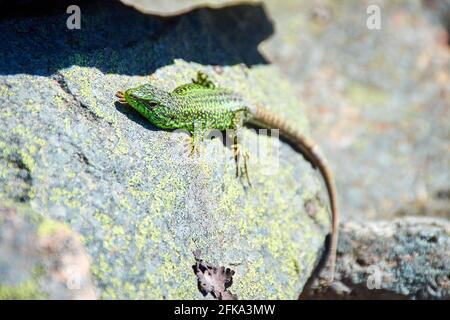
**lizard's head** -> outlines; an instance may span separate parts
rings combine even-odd
[[[154,125],[161,128],[168,129],[177,128],[173,124],[172,118],[174,117],[171,115],[176,113],[176,105],[174,105],[174,99],[171,94],[155,87],[149,84],[145,84],[134,88],[129,89],[124,92],[120,91],[116,93],[120,103],[127,104],[140,113]]]

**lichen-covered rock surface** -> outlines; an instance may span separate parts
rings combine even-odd
[[[92,261],[92,275],[100,298],[194,299],[203,297],[197,287],[197,279],[191,266],[195,264],[193,252],[199,249],[203,259],[212,265],[229,267],[235,272],[230,290],[240,299],[268,298],[289,299],[298,297],[322,250],[325,236],[330,228],[327,199],[318,174],[304,158],[285,144],[248,130],[244,130],[244,140],[261,143],[261,150],[268,150],[267,141],[273,141],[280,149],[279,162],[260,160],[255,154],[250,157],[249,170],[252,187],[248,187],[245,180],[236,178],[232,152],[217,139],[206,142],[201,157],[190,157],[181,147],[187,135],[158,130],[133,111],[116,103],[115,91],[148,82],[168,90],[190,81],[198,70],[204,71],[219,85],[233,89],[254,102],[263,104],[294,122],[301,131],[308,132],[306,118],[288,83],[259,54],[256,46],[273,31],[260,5],[237,5],[219,9],[201,9],[167,19],[143,14],[118,2],[84,2],[81,30],[67,30],[64,2],[48,14],[10,11],[9,16],[0,22],[0,39],[2,43],[0,67],[0,200],[27,206],[47,218],[64,223],[82,236],[82,242]]]
[[[441,299],[446,300],[450,299],[450,277],[449,273],[450,259],[450,224],[446,219],[423,217],[407,217],[400,219],[367,223],[347,222],[341,226],[341,239],[338,251],[339,257],[336,272],[336,282],[326,290],[306,290],[302,298],[325,299]]]
[[[48,218],[31,210],[28,205],[9,203],[0,205],[0,300],[9,299],[95,299],[97,294],[92,279],[90,271],[90,259],[82,245],[79,235],[70,230],[68,225]]]

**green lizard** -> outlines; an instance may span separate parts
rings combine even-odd
[[[171,92],[163,91],[150,84],[145,84],[138,87],[129,89],[124,92],[120,91],[116,94],[120,103],[127,104],[136,110],[157,127],[164,129],[183,129],[189,131],[192,135],[194,144],[206,130],[215,129],[223,131],[229,129],[238,129],[247,124],[263,128],[280,130],[280,135],[290,143],[295,149],[300,151],[314,167],[318,168],[322,175],[327,188],[332,214],[332,226],[331,239],[327,259],[331,275],[329,280],[333,281],[338,235],[338,217],[337,192],[331,171],[318,146],[276,114],[256,105],[249,103],[241,96],[227,89],[216,87],[203,73],[199,72],[196,79],[191,83],[179,86]]]

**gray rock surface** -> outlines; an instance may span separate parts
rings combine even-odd
[[[446,219],[430,218],[406,217],[405,218],[386,221],[373,222],[364,224],[353,222],[347,222],[341,226],[340,240],[338,252],[338,260],[336,272],[336,282],[327,290],[307,290],[301,298],[316,299],[450,299],[450,224]]]
[[[96,291],[92,281],[90,270],[90,259],[82,246],[80,236],[72,231],[67,225],[44,217],[32,210],[27,206],[10,203],[9,205],[0,205],[0,300],[7,299],[96,299]]]
[[[220,8],[225,7],[228,5],[232,5],[238,2],[234,0],[120,0],[124,3],[130,5],[134,7],[142,12],[160,15],[163,16],[169,16],[173,15],[187,12],[193,9],[201,7]],[[259,3],[262,1],[256,0],[246,0],[245,3]]]
[[[67,30],[64,2],[51,14],[23,16],[11,11],[11,17],[0,22],[0,39],[3,44],[0,65],[0,129],[0,198],[28,204],[46,217],[66,223],[83,237],[83,243],[92,260],[92,273],[101,298],[202,299],[192,267],[195,263],[192,251],[200,250],[202,258],[213,266],[224,266],[235,271],[230,291],[240,299],[269,298],[297,298],[323,249],[324,239],[330,228],[327,200],[319,175],[303,157],[282,142],[244,130],[244,140],[262,142],[261,151],[268,150],[270,140],[280,147],[280,162],[259,161],[256,156],[251,157],[249,167],[253,188],[248,188],[244,180],[236,179],[231,151],[216,139],[205,144],[203,157],[194,158],[179,149],[187,135],[157,130],[131,110],[117,103],[115,91],[148,82],[168,90],[187,82],[200,70],[206,72],[219,85],[236,90],[252,101],[266,104],[294,122],[300,130],[307,132],[309,127],[289,84],[272,66],[267,65],[255,46],[273,31],[261,7],[257,5],[237,5],[221,9],[201,9],[168,19],[143,14],[118,2],[86,2],[82,7],[82,30]]]
[[[449,185],[450,177],[450,56],[449,43],[450,9],[448,1],[410,1],[350,1],[319,0],[315,1],[266,1],[266,8],[275,25],[276,33],[261,45],[261,51],[268,60],[280,67],[295,86],[297,98],[305,104],[313,136],[323,148],[336,175],[344,218],[363,221],[415,214],[450,218],[450,210]],[[379,6],[381,15],[381,30],[369,30],[366,25],[368,15],[366,11],[369,4]]]

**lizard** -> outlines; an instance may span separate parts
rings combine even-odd
[[[147,119],[150,123],[159,128],[168,130],[183,129],[191,133],[193,144],[199,139],[199,135],[204,134],[205,130],[216,129],[222,131],[233,129],[237,130],[245,125],[249,125],[267,129],[279,129],[280,137],[285,139],[295,149],[301,152],[314,168],[318,168],[323,178],[327,190],[332,214],[331,233],[331,238],[325,260],[330,272],[328,283],[333,282],[338,236],[339,215],[337,199],[337,192],[332,172],[318,145],[277,114],[259,105],[250,103],[240,95],[226,88],[217,87],[204,73],[198,72],[196,79],[192,79],[192,83],[182,85],[169,92],[162,90],[151,84],[145,84],[116,93],[120,103],[129,105]]]

